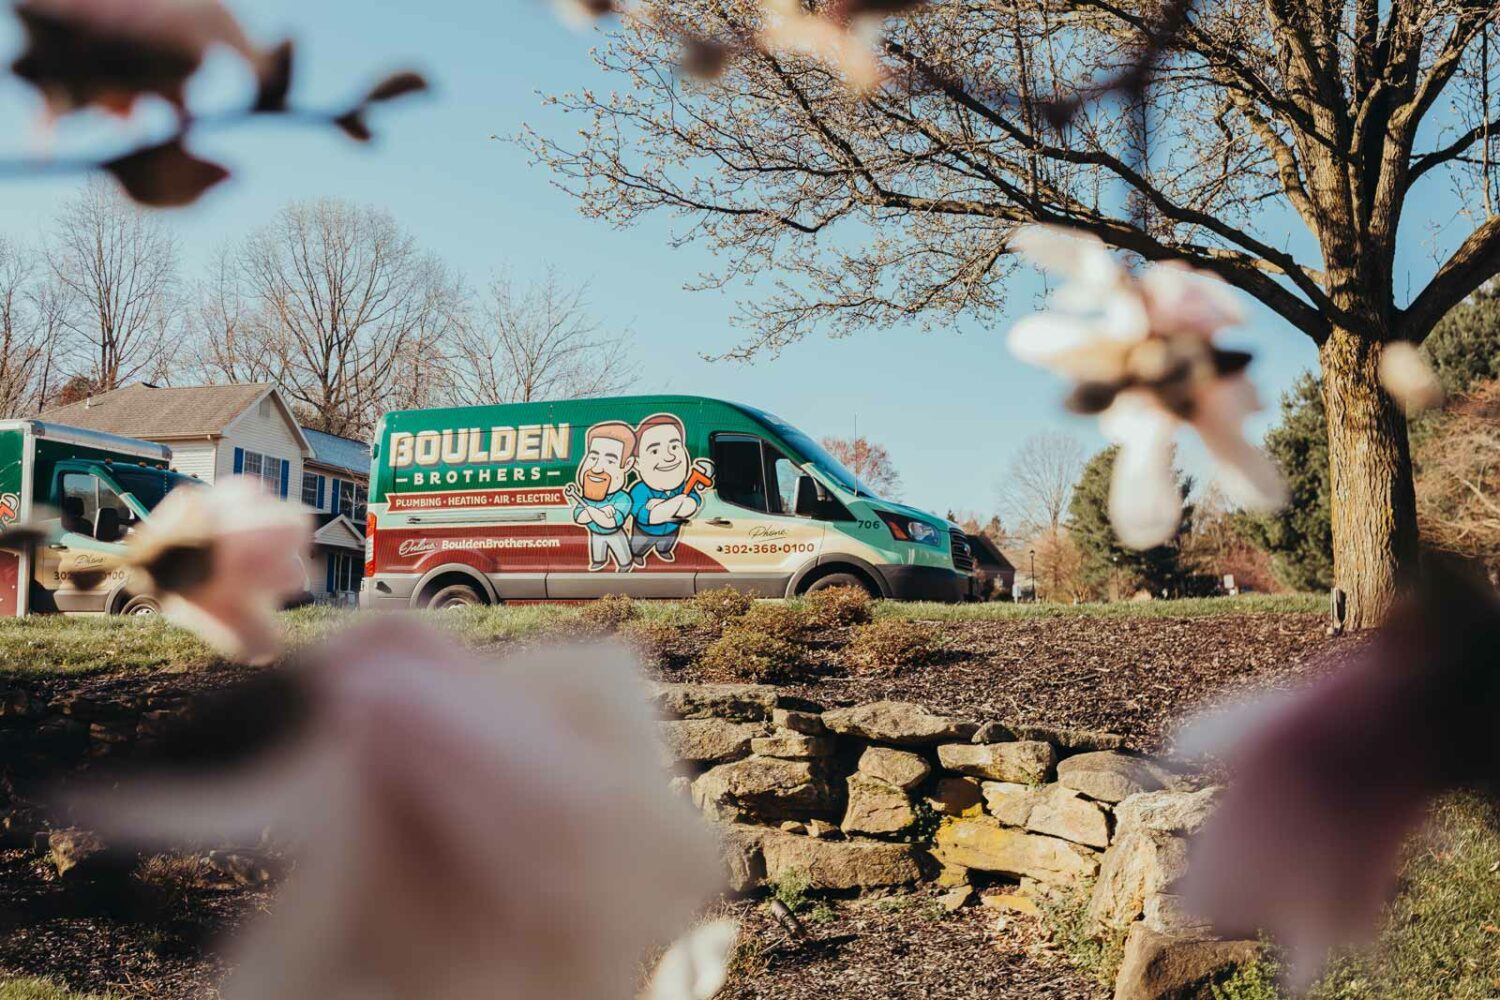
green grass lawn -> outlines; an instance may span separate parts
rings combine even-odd
[[[109,1000],[105,996],[98,994],[85,994],[70,990],[48,979],[30,977],[8,978],[0,976],[0,1000]]]
[[[0,677],[78,674],[106,671],[145,672],[193,671],[219,662],[214,653],[193,636],[155,617],[67,617],[54,615],[0,620]],[[1198,617],[1215,615],[1317,612],[1324,608],[1324,599],[1316,595],[1250,595],[1242,597],[1088,604],[944,604],[917,602],[878,602],[877,617],[903,620],[980,621],[1051,617]],[[551,604],[522,604],[452,610],[428,616],[468,641],[487,642],[528,637],[561,628],[578,616],[581,605]],[[297,648],[353,620],[354,610],[326,607],[306,607],[283,614],[289,647]],[[639,602],[641,617],[677,624],[690,624],[698,613],[688,602]]]

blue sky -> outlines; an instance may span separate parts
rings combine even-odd
[[[591,281],[595,311],[610,323],[633,328],[640,349],[643,391],[693,392],[741,400],[771,410],[814,436],[859,432],[887,445],[904,478],[904,500],[929,509],[992,509],[1009,456],[1029,434],[1052,427],[1069,429],[1091,446],[1102,444],[1091,424],[1060,413],[1057,382],[1011,359],[1004,350],[1005,320],[932,332],[875,330],[843,340],[815,339],[790,348],[778,358],[745,365],[700,360],[735,344],[740,334],[729,326],[737,292],[686,292],[682,285],[715,263],[705,247],[669,248],[665,217],[622,232],[585,219],[518,146],[489,137],[512,137],[526,121],[559,135],[577,127],[542,106],[539,94],[586,86],[607,90],[624,84],[596,72],[587,52],[596,39],[562,26],[542,0],[428,0],[420,4],[260,0],[236,5],[253,34],[262,41],[293,34],[303,57],[293,97],[300,103],[337,106],[390,70],[409,66],[429,74],[435,95],[397,105],[378,115],[376,145],[360,148],[334,133],[266,124],[198,141],[197,148],[237,168],[235,178],[194,207],[167,217],[180,238],[184,272],[195,275],[218,244],[245,235],[289,200],[333,196],[384,206],[423,243],[479,285],[497,268],[528,278],[552,263],[574,279]],[[1254,430],[1269,424],[1279,393],[1316,358],[1311,343],[1262,310],[1231,339],[1257,351],[1253,375],[1269,408]],[[0,187],[0,225],[12,237],[33,241],[77,185],[76,178],[10,182]],[[37,103],[26,90],[11,83],[0,89],[0,123],[20,150],[34,131]],[[84,123],[57,136],[58,151],[130,138],[115,124]],[[228,99],[248,85],[228,59],[212,64],[202,97]],[[1011,293],[1012,310],[1033,309],[1039,281],[1028,274]],[[1182,462],[1195,473],[1207,472],[1200,450],[1188,443]],[[8,27],[0,41],[10,51],[18,41]]]

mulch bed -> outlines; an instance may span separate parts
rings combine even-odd
[[[1350,648],[1351,639],[1325,636],[1325,617],[1314,614],[1262,614],[1190,618],[1099,618],[1069,617],[938,623],[946,655],[936,664],[897,672],[851,673],[838,659],[842,638],[835,630],[813,645],[813,680],[782,686],[791,694],[831,707],[888,699],[918,702],[934,711],[982,721],[992,720],[1119,733],[1137,750],[1161,750],[1176,723],[1196,707],[1256,687],[1294,683],[1329,664]],[[706,676],[691,660],[702,639],[689,635],[669,648],[656,669],[660,679],[676,681],[727,680]]]
[[[1117,732],[1142,751],[1161,748],[1174,723],[1198,704],[1254,687],[1297,682],[1353,649],[1351,639],[1327,639],[1319,615],[1266,614],[1208,618],[1055,618],[939,624],[945,653],[937,664],[904,671],[854,675],[839,658],[848,630],[828,630],[811,646],[812,675],[807,681],[785,686],[788,693],[829,707],[885,699],[914,701],[962,717]],[[758,902],[731,904],[757,959],[740,970],[722,996],[731,1000],[859,997],[863,1000],[994,997],[1022,1000],[1092,1000],[1109,992],[1046,951],[1017,922],[998,932],[995,911],[973,907],[936,917],[931,905],[901,906],[863,900],[839,902],[830,921],[811,927],[813,941],[789,943]],[[143,919],[138,914],[112,913],[59,884],[37,851],[0,851],[0,979],[7,973],[51,976],[74,988],[132,996],[178,998],[211,996],[224,970],[212,944],[216,938],[265,905],[270,895],[263,889],[205,888],[189,892],[172,912]],[[156,687],[188,692],[232,680],[231,670],[178,675],[57,678],[40,685],[48,696],[76,690],[103,697]],[[727,680],[703,675],[692,659],[712,637],[691,629],[669,643],[652,670],[662,680]]]
[[[808,940],[794,942],[759,904],[743,900],[729,909],[740,922],[740,942],[730,981],[719,1000],[959,1000],[963,998],[1006,998],[1010,1000],[1104,1000],[1111,991],[1068,964],[1060,955],[1046,951],[1035,923],[1027,918],[1000,919],[994,909],[972,906],[946,914],[924,893],[886,899],[864,899],[838,903],[827,921],[807,924]]]
[[[205,882],[189,890],[161,889],[134,877],[69,884],[56,877],[50,862],[33,850],[0,850],[0,980],[7,974],[49,977],[76,989],[130,997],[193,998],[218,995],[216,985],[227,971],[214,945],[270,900],[271,890]]]

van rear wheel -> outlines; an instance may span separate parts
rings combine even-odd
[[[851,573],[831,573],[812,582],[802,593],[807,594],[838,587],[852,587],[864,590],[872,598],[880,598],[880,594],[875,592],[865,580]]]
[[[128,600],[119,612],[123,615],[140,616],[147,616],[160,614],[161,610],[158,600],[154,597],[146,595],[137,595]]]
[[[433,594],[427,605],[428,609],[435,609],[439,610],[485,604],[484,600],[475,588],[467,584],[453,584],[442,588]]]

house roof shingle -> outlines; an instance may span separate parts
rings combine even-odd
[[[313,455],[309,461],[347,471],[362,477],[368,475],[371,461],[370,446],[364,442],[319,431],[303,426],[302,431],[313,448]]]
[[[137,384],[110,391],[70,405],[54,408],[41,414],[41,419],[68,425],[133,437],[151,439],[187,438],[221,434],[225,428],[271,388],[269,383],[159,387]]]

